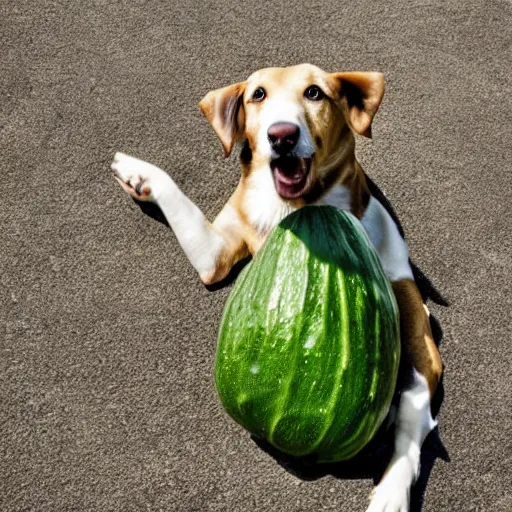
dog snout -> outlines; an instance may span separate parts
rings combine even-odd
[[[300,136],[300,129],[298,125],[286,122],[279,122],[271,125],[267,132],[268,140],[273,151],[280,155],[284,155],[291,152],[295,146],[296,146]]]

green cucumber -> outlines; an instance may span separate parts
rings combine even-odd
[[[281,451],[296,456],[314,455],[320,462],[340,461],[353,457],[370,441],[387,415],[396,383],[400,354],[398,310],[393,292],[376,253],[359,221],[351,215],[330,206],[308,206],[298,210],[287,217],[274,229],[261,249],[239,276],[226,304],[220,328],[215,368],[216,385],[222,403],[229,415],[252,434],[269,442]]]

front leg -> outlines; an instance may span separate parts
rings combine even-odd
[[[111,167],[117,180],[126,192],[137,200],[154,202],[158,205],[175,234],[184,252],[204,283],[211,284],[224,278],[229,272],[235,262],[246,255],[245,243],[236,228],[236,219],[232,219],[231,225],[225,221],[227,214],[236,215],[226,205],[227,212],[221,212],[220,221],[210,224],[199,209],[178,187],[168,174],[161,169],[149,163],[122,153],[116,153]]]

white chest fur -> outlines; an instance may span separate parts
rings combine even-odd
[[[409,263],[409,251],[406,243],[401,236],[395,223],[389,214],[379,201],[371,197],[361,221],[373,245],[377,251],[386,274],[391,281],[396,281],[404,279],[414,279]],[[276,192],[270,171],[266,172],[262,169],[251,176],[250,186],[247,191],[245,207],[250,220],[259,232],[267,233],[273,228],[287,215],[294,209],[281,199]],[[345,211],[350,212],[350,191],[345,185],[335,185],[317,204],[331,205]]]
[[[409,263],[409,252],[406,242],[401,236],[395,223],[389,214],[379,201],[371,197],[361,221],[372,244],[377,251],[386,274],[391,281],[398,281],[404,279],[414,279]],[[343,185],[337,185],[318,203],[331,205],[348,212],[350,211],[350,190]]]
[[[267,234],[285,217],[295,209],[281,199],[276,191],[273,179],[269,168],[262,168],[252,173],[248,180],[247,190],[244,197],[244,208],[250,222],[259,233]]]

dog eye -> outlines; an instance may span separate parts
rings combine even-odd
[[[311,86],[307,88],[304,94],[306,98],[307,98],[313,101],[318,101],[322,100],[325,96],[325,94],[319,87],[315,85],[311,85]]]
[[[265,90],[263,88],[259,87],[254,92],[252,96],[252,100],[256,102],[259,102],[263,100],[266,96]]]

